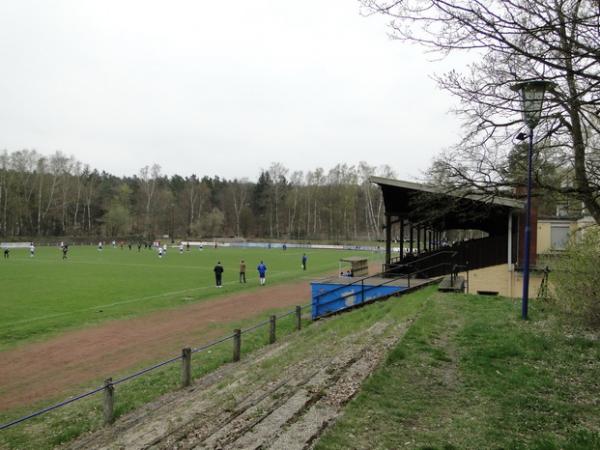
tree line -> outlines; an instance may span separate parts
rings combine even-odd
[[[58,236],[148,239],[167,235],[174,238],[242,237],[246,238],[315,240],[322,239],[337,241],[381,238],[384,209],[380,190],[369,182],[369,177],[375,175],[393,177],[395,173],[387,166],[377,168],[362,162],[357,166],[339,164],[327,171],[321,168],[308,171],[291,171],[279,163],[272,163],[268,168],[261,171],[257,181],[193,175],[187,177],[162,175],[160,165],[142,167],[136,175],[119,177],[106,172],[93,169],[74,158],[58,151],[48,157],[33,150],[5,151],[0,154],[0,237],[10,239]]]

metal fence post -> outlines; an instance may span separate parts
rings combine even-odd
[[[276,318],[275,314],[270,316],[269,337],[269,344],[271,344],[275,343],[276,339]]]
[[[191,348],[182,348],[182,356],[181,379],[181,383],[182,389],[191,385]]]
[[[234,329],[233,344],[233,362],[236,362],[240,360],[241,350],[241,330],[239,329]]]
[[[301,306],[296,306],[295,310],[296,316],[296,330],[300,331],[302,326],[301,319],[301,314],[302,310]]]
[[[112,378],[107,378],[104,382],[104,401],[103,405],[104,419],[104,424],[107,425],[114,423],[114,387],[112,383]]]

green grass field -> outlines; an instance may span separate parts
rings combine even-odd
[[[308,250],[308,271],[301,271],[302,249],[274,249],[206,248],[202,251],[195,249],[180,254],[176,248],[169,249],[167,256],[159,259],[156,252],[144,248],[140,251],[107,247],[102,251],[93,246],[74,246],[69,249],[68,260],[63,260],[60,248],[39,247],[34,258],[29,257],[29,249],[12,249],[9,259],[0,259],[0,351],[31,340],[39,340],[68,329],[84,327],[102,321],[136,316],[163,308],[171,308],[220,295],[225,295],[245,289],[259,289],[256,267],[262,258],[268,267],[267,284],[271,284],[306,279],[307,283],[306,303],[309,299],[309,279],[337,270],[339,257],[357,253],[332,250]],[[219,259],[225,268],[223,289],[215,289],[213,267]],[[248,284],[240,285],[238,281],[239,259],[246,260]],[[375,256],[368,253],[370,261]]]

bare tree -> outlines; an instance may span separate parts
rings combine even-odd
[[[297,213],[300,194],[300,189],[302,188],[302,184],[304,176],[302,171],[294,171],[290,178],[290,185],[291,189],[288,196],[288,228],[287,235],[289,239],[295,235]]]
[[[207,196],[207,189],[205,185],[199,181],[195,174],[186,179],[186,186],[184,191],[188,213],[187,228],[187,233],[188,235],[192,234],[192,230],[193,226],[201,212]]]
[[[240,225],[240,219],[241,213],[246,204],[247,194],[248,196],[248,187],[249,183],[247,179],[243,179],[241,180],[234,180],[231,184],[231,195],[233,202],[233,206],[235,221],[235,228],[236,236],[241,236]]]
[[[282,189],[286,187],[286,177],[289,171],[283,164],[275,162],[271,164],[268,171],[271,179],[273,182],[273,193],[272,197],[273,201],[273,211],[275,223],[275,236],[280,237],[279,208],[281,193]]]
[[[9,189],[11,182],[10,157],[5,149],[0,156],[0,235],[6,235],[7,231],[7,214],[9,194]]]
[[[459,145],[443,154],[437,165],[453,184],[494,195],[516,184],[508,178],[508,156],[513,147],[513,139],[521,124],[519,116],[521,107],[515,93],[509,89],[514,82],[541,78],[556,82],[556,87],[549,95],[542,122],[537,132],[536,152],[547,152],[567,168],[574,184],[554,185],[538,183],[539,187],[569,196],[583,202],[596,221],[600,223],[598,160],[590,155],[597,154],[598,114],[600,103],[600,8],[597,0],[397,0],[362,0],[368,11],[390,15],[393,36],[404,41],[415,42],[443,55],[458,51],[472,51],[477,57],[465,73],[452,72],[437,77],[440,87],[454,94],[461,102],[456,112],[464,118],[467,132]]]
[[[84,167],[83,178],[84,211],[83,217],[84,227],[87,223],[87,230],[89,234],[92,230],[92,206],[96,193],[96,188],[99,181],[98,175],[95,171],[91,172],[87,165]],[[86,214],[87,216],[87,222],[86,219]]]
[[[80,204],[82,195],[83,183],[83,174],[82,163],[78,161],[74,161],[73,166],[73,176],[75,179],[75,189],[76,193],[75,200],[75,208],[73,212],[73,218],[72,225],[75,230],[79,229],[79,222],[78,220],[79,216]]]
[[[142,192],[144,199],[144,232],[146,236],[149,233],[150,225],[150,219],[152,203],[158,179],[160,176],[160,165],[154,164],[151,169],[148,165],[144,167],[140,170],[139,178]]]

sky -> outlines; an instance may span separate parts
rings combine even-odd
[[[388,38],[387,17],[363,15],[357,0],[322,0],[138,1],[21,0],[0,2],[0,150],[34,149],[48,155],[58,150],[94,167],[120,176],[137,174],[142,166],[159,164],[164,174],[205,175],[256,180],[261,170],[278,161],[291,170],[329,169],[339,163],[355,165],[362,161],[374,166],[389,165],[401,179],[419,179],[435,155],[459,140],[460,122],[450,111],[456,100],[438,89],[430,75],[454,68],[451,61],[437,61],[418,47]]]

